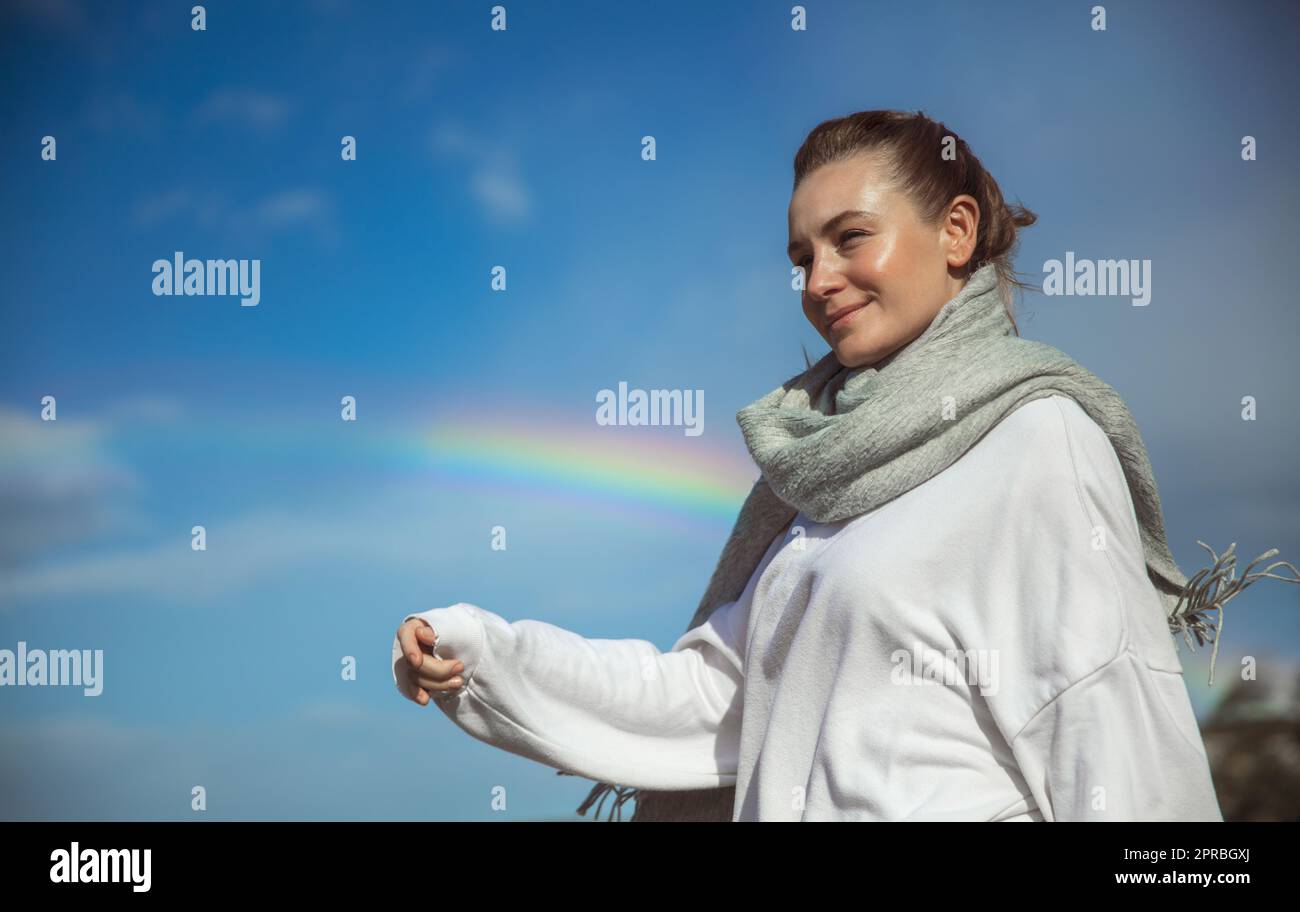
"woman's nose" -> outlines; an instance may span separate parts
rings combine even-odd
[[[824,263],[819,264],[815,260],[806,276],[806,287],[810,293],[819,298],[826,298],[831,293],[843,285],[842,276],[837,272],[827,267]]]

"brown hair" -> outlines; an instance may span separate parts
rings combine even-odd
[[[957,195],[968,194],[979,203],[979,219],[976,246],[963,274],[967,277],[986,262],[994,263],[1003,291],[1008,315],[1015,326],[1007,292],[1012,285],[1024,290],[1033,286],[1018,279],[1011,262],[1018,242],[1017,229],[1034,224],[1038,216],[1019,204],[1007,205],[998,184],[963,139],[940,122],[930,119],[922,111],[869,110],[822,122],[810,132],[794,157],[794,187],[819,166],[874,152],[883,153],[892,181],[911,198],[921,217],[928,222],[937,222],[941,212]],[[947,160],[941,153],[950,145],[955,157]]]

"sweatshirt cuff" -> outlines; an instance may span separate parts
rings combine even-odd
[[[435,633],[434,654],[437,658],[459,660],[465,667],[459,675],[465,683],[454,691],[440,691],[430,694],[437,700],[453,694],[460,693],[469,682],[478,668],[484,648],[484,633],[482,621],[476,615],[474,606],[462,602],[446,607],[430,609],[423,612],[408,614],[401,623],[414,618],[422,619],[432,627]],[[395,635],[393,643],[393,680],[400,693],[413,701],[419,688],[416,682],[417,672],[412,668]]]

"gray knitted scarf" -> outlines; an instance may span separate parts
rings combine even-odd
[[[1189,580],[1178,567],[1168,548],[1156,483],[1141,435],[1123,400],[1114,389],[1054,347],[1019,337],[1006,311],[1006,290],[992,263],[981,266],[918,338],[875,365],[846,370],[832,352],[782,386],[742,409],[736,417],[761,475],[748,494],[688,630],[703,623],[716,607],[739,598],[774,538],[784,532],[799,510],[818,523],[835,522],[872,511],[949,467],[1010,412],[1035,399],[1060,394],[1073,399],[1107,434],[1123,467],[1140,530],[1148,576],[1166,604],[1171,630],[1203,644],[1216,629],[1205,613],[1221,606],[1251,582],[1264,576],[1298,582],[1269,572],[1284,561],[1252,575],[1254,565],[1278,553],[1274,549],[1252,562],[1243,578],[1235,579],[1235,545],[1221,556],[1209,549],[1215,564]],[[627,799],[636,798],[635,820],[732,820],[735,787],[677,792],[650,791],[599,783],[578,810],[579,815],[610,790],[617,794],[611,820]]]

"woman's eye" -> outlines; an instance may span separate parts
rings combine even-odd
[[[841,245],[851,238],[859,236],[864,237],[870,237],[870,232],[858,229],[853,229],[845,232],[840,239]],[[810,267],[810,263],[811,257],[805,257],[796,263],[796,267],[803,268],[806,272]]]

